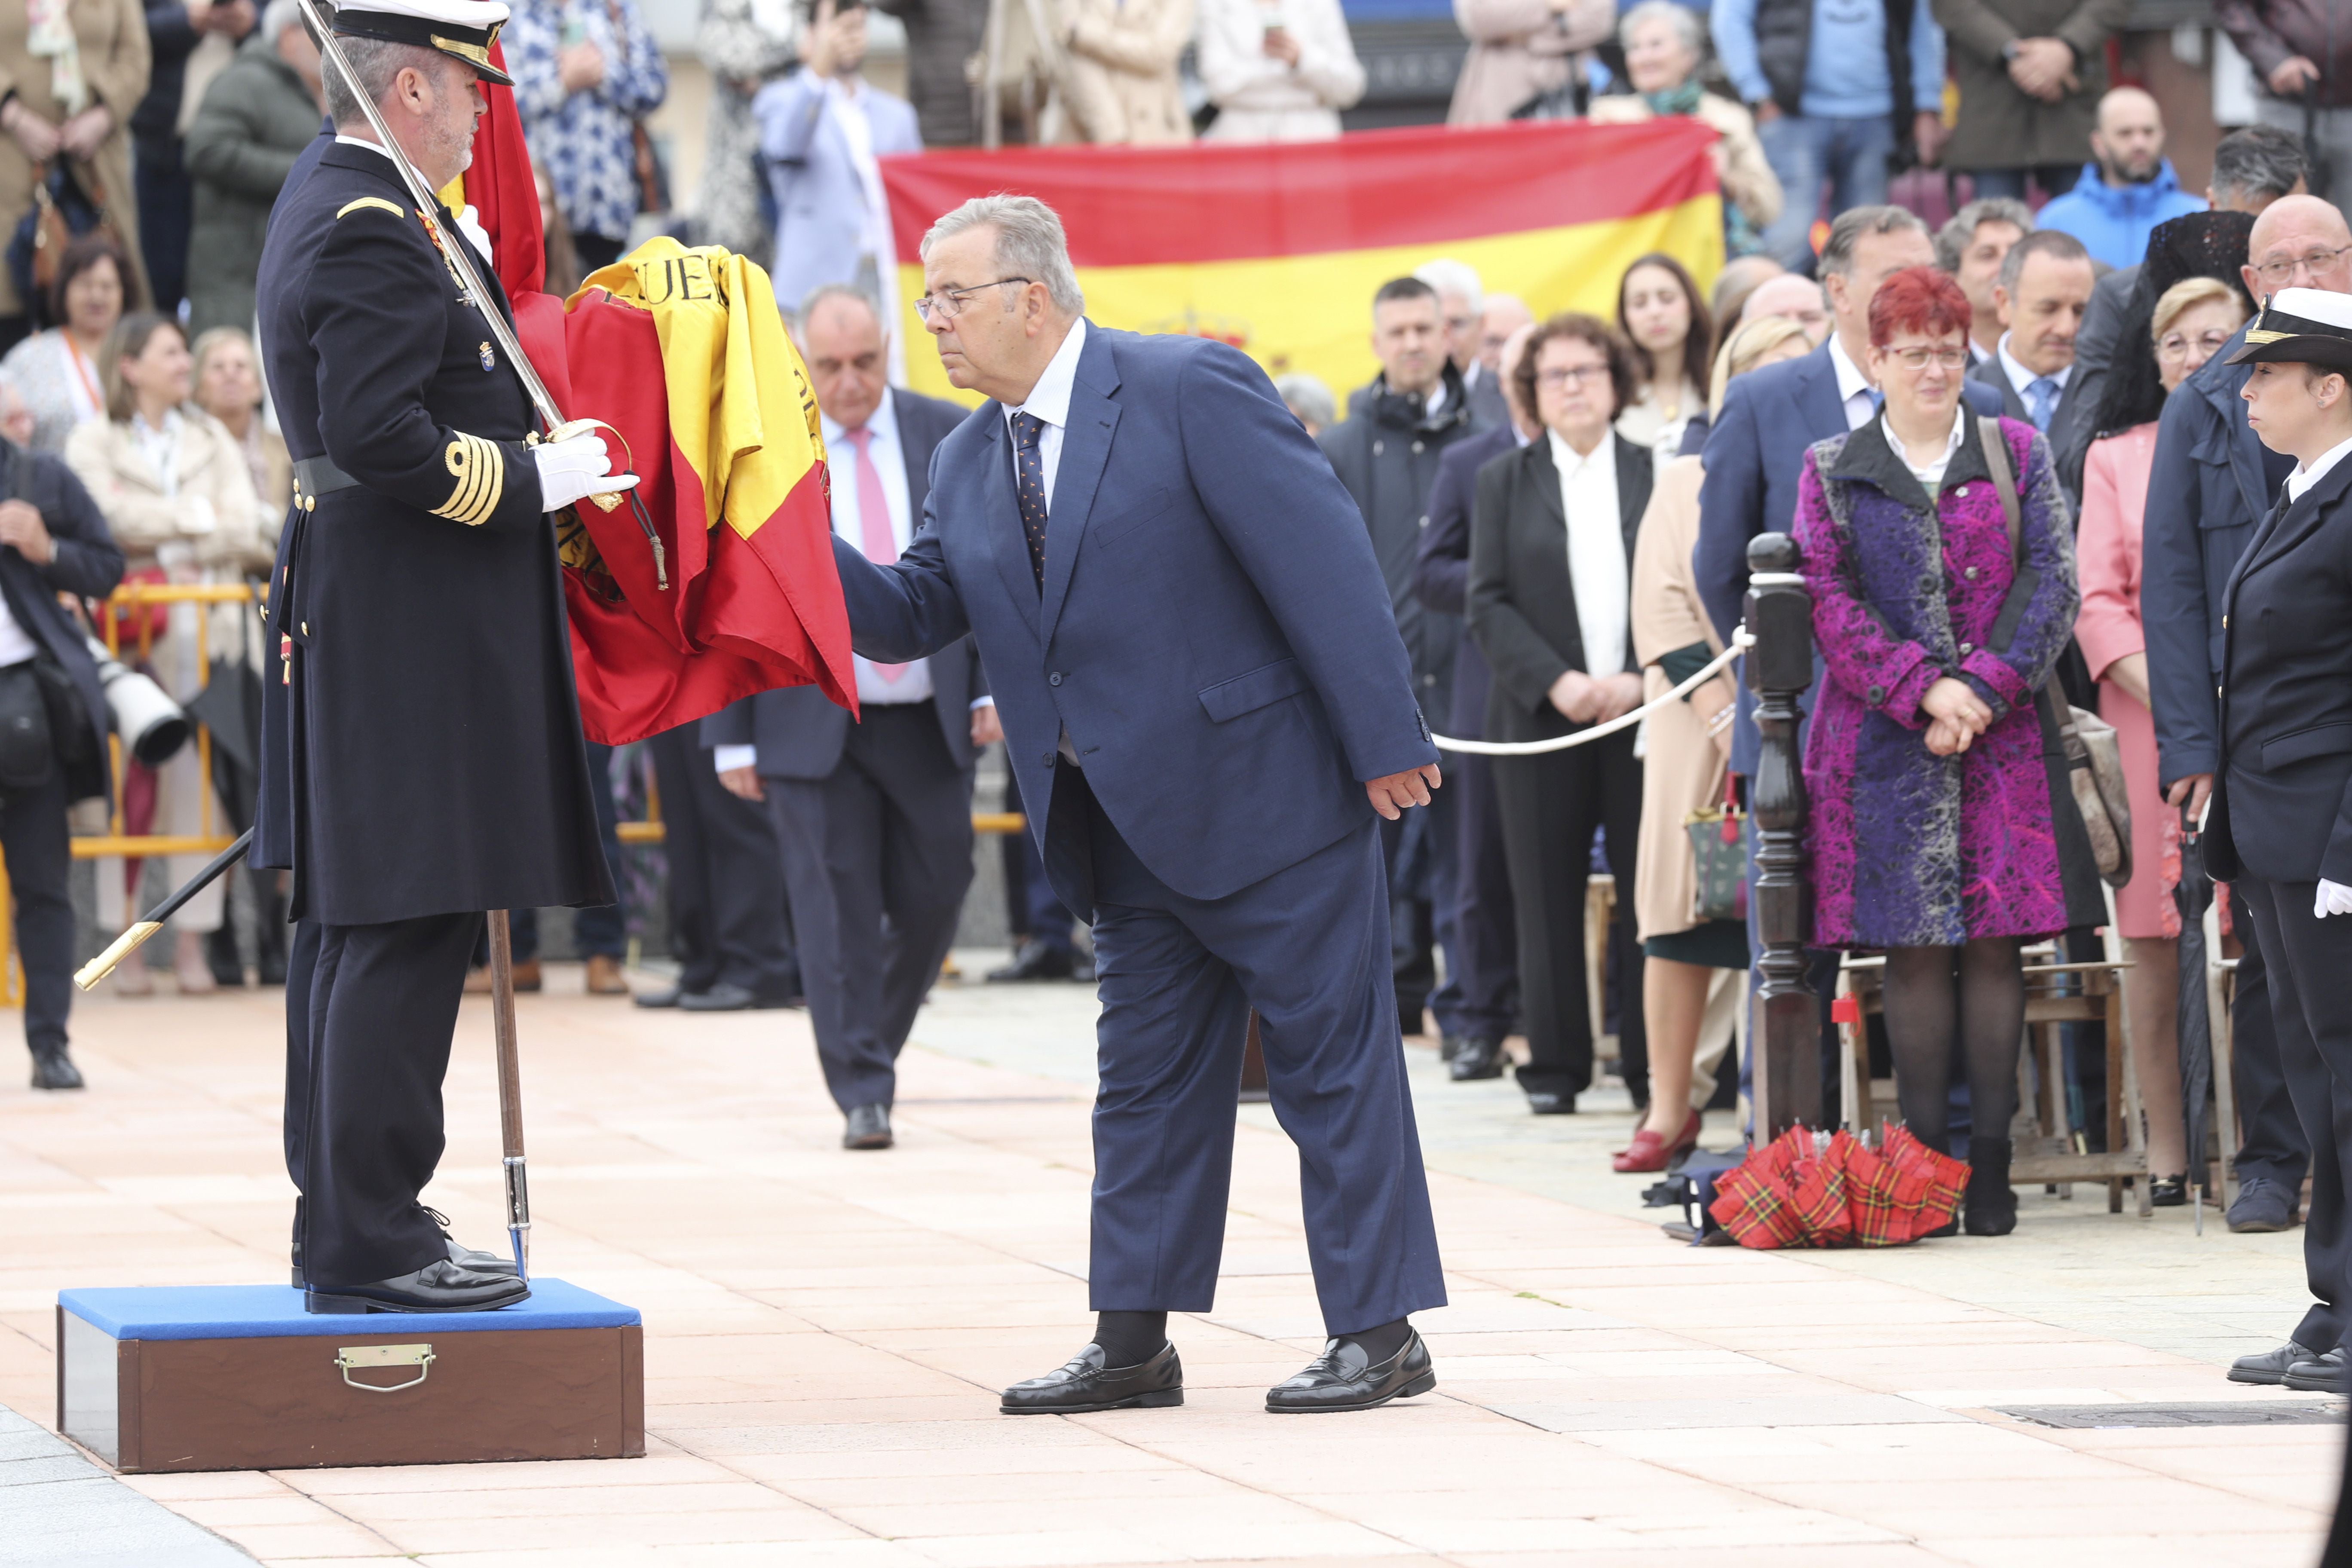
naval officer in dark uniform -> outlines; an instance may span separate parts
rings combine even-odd
[[[532,405],[488,322],[509,309],[486,255],[471,253],[487,298],[468,293],[446,251],[469,244],[445,206],[419,210],[392,160],[403,157],[437,192],[468,165],[484,80],[504,83],[488,52],[507,7],[477,0],[369,0],[340,9],[333,25],[353,71],[398,145],[380,144],[353,90],[331,61],[324,79],[337,140],[273,214],[257,280],[262,351],[298,478],[268,601],[275,678],[266,682],[265,766],[257,819],[258,863],[292,869],[297,932],[289,980],[288,1159],[298,1188],[297,1262],[312,1311],[480,1310],[527,1296],[509,1262],[457,1246],[418,1200],[444,1149],[441,1090],[469,955],[488,909],[613,903],[592,805],[550,511],[618,487],[595,436],[537,444]]]
[[[2221,754],[2204,836],[2209,869],[2244,891],[2268,964],[2270,1000],[2283,1060],[2323,1063],[2331,1093],[2318,1105],[2296,1100],[2315,1166],[2352,1163],[2352,296],[2300,288],[2273,295],[2231,362],[2252,366],[2242,391],[2251,426],[2265,447],[2298,460],[2273,508],[2257,528],[2224,591],[2220,714]],[[2284,1374],[2289,1388],[2343,1392],[2345,1347],[2315,1344]],[[2334,1300],[2352,1300],[2352,1235],[2307,1237],[2310,1267],[2336,1273]]]

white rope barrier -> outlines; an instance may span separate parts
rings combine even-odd
[[[1651,710],[1680,700],[1719,673],[1756,641],[1743,624],[1735,627],[1729,646],[1710,662],[1665,693],[1615,719],[1565,736],[1527,742],[1490,742],[1433,735],[1432,741],[1440,750],[1490,756],[1523,756],[1555,752],[1591,742],[1640,722]]]

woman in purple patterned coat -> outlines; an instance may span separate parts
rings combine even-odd
[[[1960,397],[1971,308],[1951,278],[1921,266],[1893,274],[1871,302],[1868,369],[1885,396],[1882,415],[1853,433],[1816,443],[1806,456],[1794,525],[1825,668],[1804,752],[1818,946],[1885,949],[1885,1017],[1904,1120],[1930,1147],[1947,1147],[1948,1084],[1956,1039],[1963,1051],[1973,1125],[1964,1223],[1969,1235],[2007,1235],[2017,1215],[2008,1177],[2024,1004],[2020,944],[2071,924],[2037,694],[2070,636],[2078,601],[2069,516],[2046,443],[2029,423],[1998,421],[1998,451],[2021,501],[2021,540],[2014,550],[1980,427]]]

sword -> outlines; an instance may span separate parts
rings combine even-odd
[[[585,432],[603,424],[591,418],[566,422],[502,312],[494,308],[466,243],[448,244],[435,226],[436,244],[484,318],[486,324],[519,376],[551,441]],[[339,73],[394,167],[398,177],[421,216],[440,209],[439,195],[425,187],[355,74],[317,0],[297,0],[325,61]],[[666,551],[644,501],[633,491],[598,493],[589,498],[606,512],[615,510],[625,495],[652,552],[659,589],[667,590]]]
[[[105,951],[78,971],[74,978],[79,988],[88,992],[117,967],[121,961],[154,935],[164,923],[196,894],[245,857],[254,838],[250,828],[187,882],[121,934]]]
[[[520,1089],[520,1070],[513,991],[509,911],[497,909],[488,912],[488,924],[508,1224],[518,1279],[528,1282],[528,1234],[530,1228]]]

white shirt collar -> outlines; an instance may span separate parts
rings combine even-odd
[[[1925,462],[1915,461],[1890,422],[1882,419],[1882,427],[1890,449],[1925,486],[1938,485],[1951,458],[1958,450],[1966,437],[1968,410],[1963,399],[1955,410],[1953,426],[1940,450],[1929,455]]]
[[[1847,353],[1838,334],[1833,330],[1829,340],[1831,357],[1836,378],[1841,403],[1848,402],[1858,393],[1868,393],[1874,389],[1865,374]]]
[[[2025,366],[2011,354],[2010,348],[2011,334],[2004,331],[1995,349],[2005,375],[2021,398],[2033,382],[2041,378],[2039,374]],[[2074,366],[2072,363],[2047,377],[2056,388],[2063,390],[2070,378]]]
[[[894,398],[887,389],[881,401],[864,427],[872,433],[873,445],[896,446],[898,437],[896,421]],[[821,429],[828,451],[837,447],[847,447],[846,429],[831,416],[820,411]]]
[[[1607,431],[1590,454],[1580,454],[1554,430],[1547,428],[1546,437],[1556,469],[1564,480],[1584,469],[1606,462],[1613,475],[1613,441]]]
[[[1087,324],[1082,316],[1076,319],[1023,404],[1004,409],[1008,424],[1013,414],[1025,412],[1055,427],[1066,427],[1070,399]]]
[[[2297,500],[2352,451],[2352,438],[2348,438],[2323,454],[2307,468],[2299,468],[2286,479],[2286,489],[2291,502]]]

